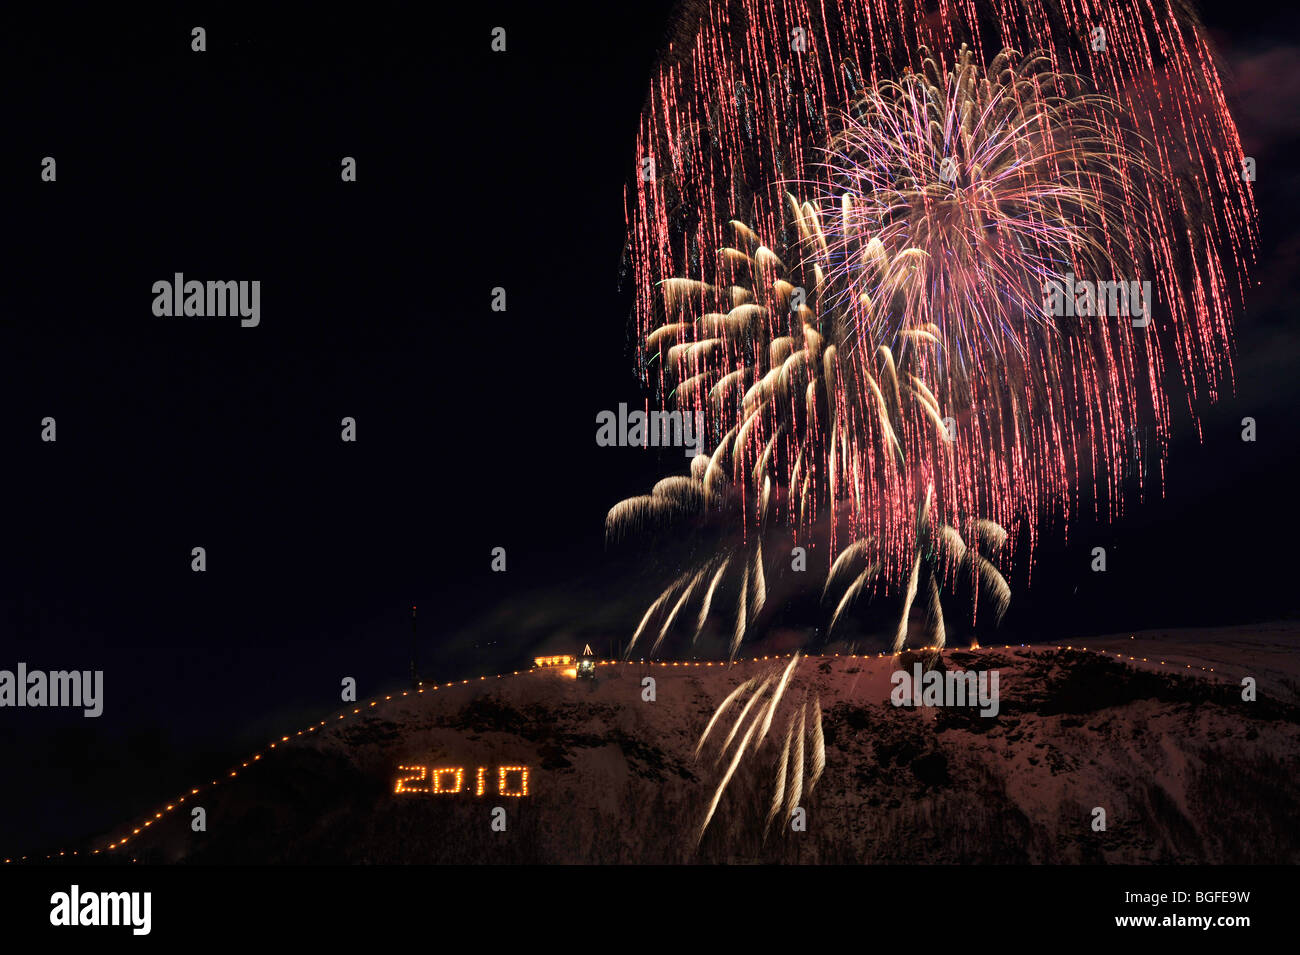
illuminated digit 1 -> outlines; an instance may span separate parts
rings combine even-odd
[[[485,767],[478,767],[477,772],[476,789],[475,796],[483,796],[485,789]]]
[[[407,783],[423,781],[427,778],[428,770],[426,766],[399,766],[399,771],[410,772],[417,772],[417,775],[401,777],[396,781],[395,793],[412,792],[431,792],[427,786],[423,787],[406,785]]]
[[[432,771],[432,781],[433,785],[432,792],[436,794],[454,794],[462,791],[464,775],[463,767],[455,767],[453,768],[439,768]],[[454,774],[455,782],[455,789],[443,788],[442,779],[448,774]]]
[[[528,795],[528,768],[523,766],[501,766],[499,772],[498,793],[503,796],[520,797]],[[521,776],[520,790],[516,792],[508,792],[507,787],[507,776],[508,772],[519,772]]]

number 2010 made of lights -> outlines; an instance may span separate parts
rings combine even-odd
[[[472,793],[476,796],[486,795],[488,783],[488,767],[477,767],[471,787],[466,787],[466,768],[457,766],[430,767],[425,765],[399,765],[397,768],[400,774],[395,783],[394,794],[456,795]],[[511,765],[497,767],[496,776],[496,795],[519,798],[529,795],[529,768],[525,766]]]

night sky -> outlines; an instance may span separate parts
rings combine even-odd
[[[316,6],[278,15],[174,7],[158,16],[42,14],[2,29],[7,147],[2,151],[6,245],[0,295],[0,444],[6,451],[0,554],[0,668],[104,669],[106,715],[94,721],[70,710],[0,710],[0,856],[60,846],[111,825],[338,702],[340,679],[355,676],[362,696],[403,685],[408,669],[411,605],[419,605],[419,657],[426,677],[469,676],[517,667],[535,649],[627,638],[644,608],[653,565],[605,550],[602,519],[610,506],[686,464],[680,453],[596,447],[596,412],[643,402],[629,338],[632,290],[621,278],[624,186],[633,170],[636,123],[652,65],[670,24],[668,5],[577,4],[562,14],[539,4],[476,6],[423,23]],[[1203,413],[1204,440],[1181,418],[1165,498],[1131,502],[1127,519],[1107,527],[1083,521],[1039,551],[1031,589],[1016,575],[1007,635],[1027,641],[1143,628],[1248,623],[1296,613],[1294,467],[1300,436],[1294,307],[1300,250],[1296,115],[1300,115],[1296,28],[1251,2],[1202,6],[1223,55],[1236,118],[1257,168],[1262,251],[1238,330],[1238,393]],[[155,318],[151,284],[178,271],[193,279],[262,281],[262,324],[247,330],[234,318]],[[1107,547],[1109,573],[1088,572],[1088,551]],[[508,54],[489,51],[490,28],[508,28]],[[190,27],[207,28],[208,53],[190,52]],[[358,182],[340,182],[341,157],[357,157]],[[58,160],[57,184],[38,179],[44,155]],[[1258,419],[1259,441],[1240,441],[1242,416]],[[40,420],[57,418],[58,443],[40,442]],[[507,548],[508,573],[490,572],[490,551]],[[190,572],[192,547],[207,548],[207,573]],[[357,443],[340,441],[341,417],[357,419]],[[507,289],[507,312],[489,308],[495,286]]]

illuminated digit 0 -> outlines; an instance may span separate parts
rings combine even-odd
[[[431,792],[428,786],[422,787],[408,784],[415,782],[421,782],[427,779],[428,770],[426,766],[398,766],[399,771],[417,773],[415,775],[399,777],[396,783],[395,793],[414,792]]]
[[[503,796],[521,797],[528,795],[528,783],[529,771],[527,767],[521,766],[501,766],[499,772],[498,793]],[[521,773],[520,789],[516,792],[510,792],[507,788],[507,773],[516,772]]]
[[[437,768],[432,771],[432,781],[433,785],[432,792],[436,794],[453,794],[461,792],[464,779],[464,767],[454,767],[452,768]],[[442,779],[449,774],[454,775],[454,788],[444,788]]]

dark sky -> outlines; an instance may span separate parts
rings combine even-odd
[[[420,605],[420,655],[429,675],[467,675],[507,668],[535,647],[634,628],[647,580],[602,546],[605,510],[685,462],[681,455],[595,447],[595,413],[641,399],[628,338],[631,289],[620,287],[624,182],[631,169],[637,120],[668,6],[595,3],[477,7],[419,24],[314,5],[292,15],[185,10],[135,19],[49,10],[5,26],[4,275],[0,288],[0,418],[6,518],[0,531],[0,667],[105,669],[106,716],[92,721],[65,711],[0,711],[0,856],[59,843],[113,824],[307,717],[334,709],[342,676],[357,677],[363,696],[400,684],[407,669],[410,605]],[[1204,414],[1205,438],[1174,445],[1167,492],[1109,528],[1084,526],[1040,552],[1032,590],[1018,584],[1007,632],[1026,640],[1157,626],[1247,622],[1294,614],[1296,405],[1297,133],[1300,31],[1245,0],[1206,11],[1227,63],[1246,149],[1257,157],[1262,258],[1238,333],[1239,394]],[[153,317],[151,284],[180,271],[189,278],[262,280],[262,323]],[[1112,555],[1108,575],[1086,574],[1088,549],[1102,543]],[[492,55],[487,41],[492,25],[508,27],[509,54]],[[1238,422],[1247,413],[1259,420],[1259,442],[1243,445]],[[189,51],[191,26],[207,27],[209,53]],[[340,157],[357,157],[358,183],[339,182]],[[58,183],[39,182],[39,160],[57,157]],[[342,416],[357,418],[358,443],[338,440]],[[491,574],[489,552],[506,546],[509,572]],[[207,548],[208,572],[190,572],[191,547]],[[39,441],[40,420],[57,418],[57,444]],[[492,287],[507,288],[508,312],[490,311]]]

